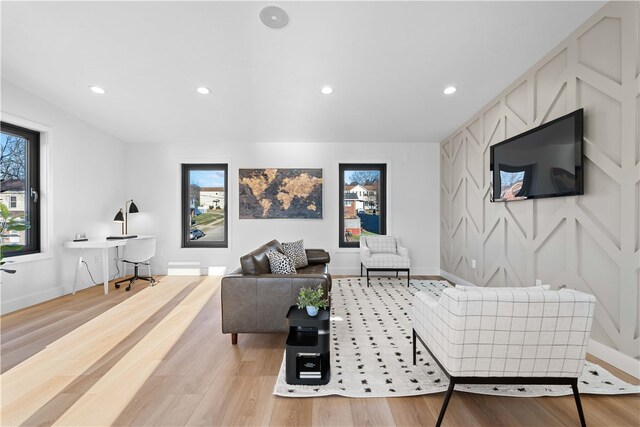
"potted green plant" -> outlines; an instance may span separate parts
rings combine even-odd
[[[0,270],[13,275],[17,270],[3,268],[3,266],[12,261],[5,261],[4,256],[5,252],[22,249],[23,245],[12,243],[4,244],[4,239],[15,236],[15,232],[28,230],[30,228],[30,224],[26,221],[26,215],[22,214],[13,215],[5,204],[0,203],[0,238],[1,242],[0,249]]]
[[[328,299],[323,298],[324,292],[320,284],[317,287],[301,288],[297,300],[297,305],[299,309],[306,308],[308,316],[317,316],[319,308],[327,309],[328,305]]]

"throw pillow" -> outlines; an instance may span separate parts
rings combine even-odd
[[[291,242],[287,242],[281,243],[285,254],[294,261],[294,266],[296,269],[305,267],[308,265],[308,261],[305,250],[304,246],[303,239],[297,241]]]
[[[296,272],[293,261],[286,255],[276,251],[271,250],[266,253],[269,260],[270,268],[272,274],[295,274]]]

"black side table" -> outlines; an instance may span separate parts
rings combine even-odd
[[[296,385],[323,385],[328,383],[330,379],[330,318],[328,310],[320,309],[317,316],[313,317],[309,316],[305,309],[298,309],[295,305],[290,307],[286,317],[289,325],[289,333],[286,343],[286,383]]]

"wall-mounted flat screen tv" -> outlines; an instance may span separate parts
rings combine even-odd
[[[490,147],[490,167],[492,182],[491,201],[509,201],[551,197],[583,195],[583,108]]]

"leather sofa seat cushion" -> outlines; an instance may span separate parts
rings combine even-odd
[[[279,242],[275,239],[258,248],[250,253],[245,255],[240,258],[242,273],[248,275],[254,275],[269,274],[271,271],[268,257],[266,255],[269,250],[274,250],[284,254],[283,248]]]
[[[301,268],[297,270],[297,274],[326,274],[326,266],[323,264],[310,264],[309,266],[302,268]]]

